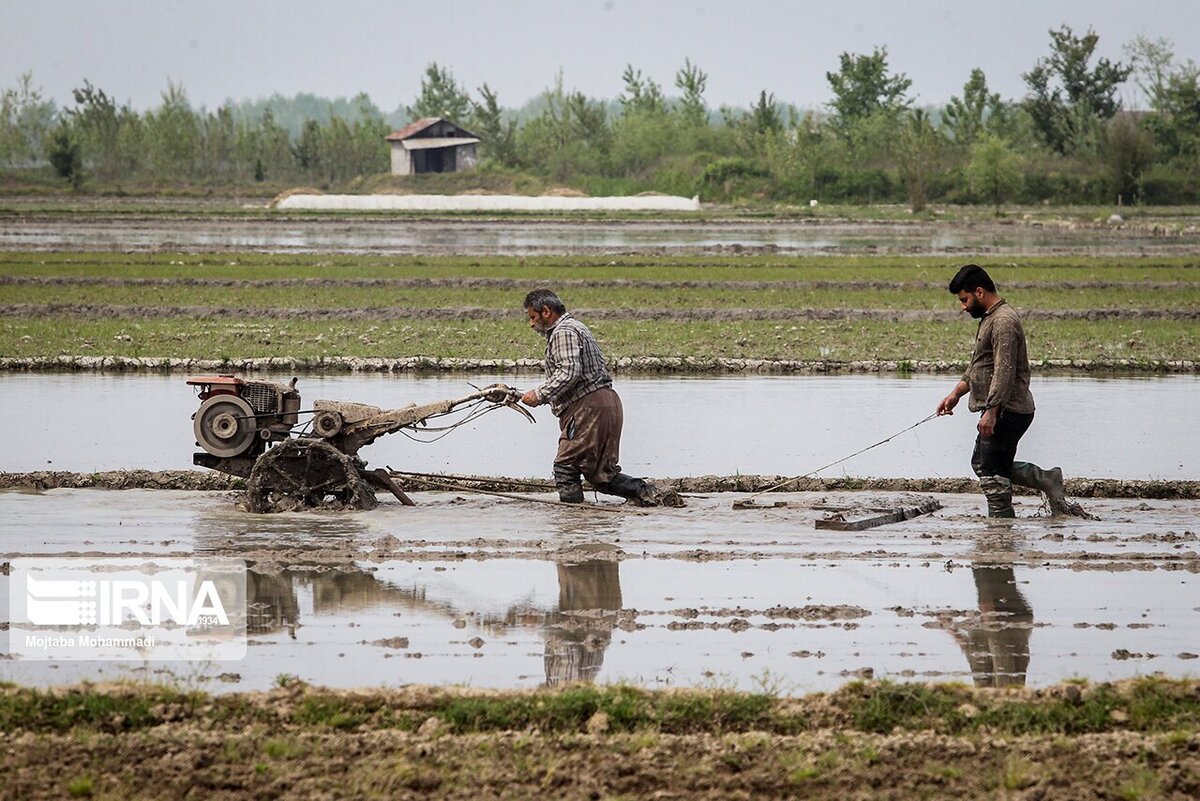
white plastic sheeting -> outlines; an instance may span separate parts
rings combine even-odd
[[[378,195],[294,194],[278,202],[274,207],[286,210],[409,210],[432,211],[679,211],[700,211],[699,197],[688,198],[672,196],[586,197],[520,196],[496,195]]]

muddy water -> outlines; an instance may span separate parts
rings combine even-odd
[[[830,688],[854,675],[1041,686],[1075,675],[1107,680],[1158,671],[1173,675],[1196,674],[1200,649],[1200,510],[1195,502],[1090,501],[1101,522],[1039,519],[1032,499],[1018,499],[1018,521],[988,526],[975,496],[938,495],[944,508],[930,516],[856,533],[815,530],[816,505],[863,506],[905,502],[909,498],[842,493],[788,495],[788,509],[733,511],[730,496],[692,498],[688,509],[591,513],[467,496],[419,493],[416,509],[387,503],[371,513],[256,516],[239,511],[227,493],[57,490],[40,495],[0,493],[0,560],[20,555],[212,555],[245,559],[250,566],[251,644],[243,662],[214,664],[52,663],[0,658],[0,679],[43,684],[147,675],[215,689],[267,687],[282,672],[334,687],[397,685],[414,682],[492,687],[533,687],[573,680],[630,682],[644,686],[771,686],[787,693]]]
[[[623,465],[632,474],[660,476],[755,474],[797,475],[825,465],[905,428],[927,416],[953,383],[953,377],[804,376],[800,377],[617,378],[625,409]],[[0,471],[146,469],[189,468],[194,447],[190,417],[199,404],[181,375],[1,374],[0,418],[9,421],[0,453]],[[1183,375],[1150,379],[1035,376],[1036,422],[1021,444],[1021,456],[1034,462],[1060,464],[1072,477],[1200,479],[1200,432],[1188,424],[1200,386],[1200,377]],[[369,464],[405,470],[516,476],[549,476],[558,425],[547,409],[537,409],[534,427],[509,411],[499,410],[434,442],[415,442],[399,434],[386,437],[362,451]],[[969,455],[976,418],[964,410],[952,417],[937,419],[827,472],[822,476],[929,477],[970,476]],[[308,376],[299,383],[306,404],[317,399],[349,400],[389,407],[465,395],[471,387],[500,380],[521,388],[533,385],[536,375],[379,376]]]
[[[1193,251],[1200,236],[1193,234],[1166,238],[1149,233],[1096,227],[1011,225],[984,223],[823,223],[741,221],[557,223],[538,220],[426,220],[286,217],[282,214],[276,219],[171,218],[43,217],[32,215],[6,221],[0,232],[0,249],[245,250],[284,252],[517,254],[646,251],[659,249],[708,251],[725,248],[767,248],[798,252],[948,253],[964,251],[998,253],[1075,252],[1127,253]]]

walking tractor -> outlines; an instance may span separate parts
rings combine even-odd
[[[360,403],[316,400],[311,409],[303,410],[296,378],[287,384],[243,379],[232,375],[190,377],[186,383],[196,388],[201,405],[193,416],[195,441],[202,450],[192,457],[196,465],[247,479],[246,507],[256,513],[316,507],[332,502],[348,508],[367,509],[376,507],[375,489],[390,491],[405,505],[414,505],[385,469],[369,470],[358,452],[385,434],[420,431],[447,432],[498,408],[512,408],[533,422],[532,414],[517,404],[522,393],[503,384],[488,385],[462,397],[388,410]],[[456,413],[457,419],[433,428],[428,422]]]

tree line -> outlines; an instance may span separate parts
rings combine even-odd
[[[444,65],[430,64],[422,77],[420,94],[402,115],[384,116],[365,94],[333,104],[305,95],[303,106],[283,102],[228,103],[213,111],[192,108],[181,85],[169,84],[157,108],[140,113],[88,82],[73,91],[74,105],[60,110],[40,96],[28,73],[0,96],[0,166],[12,170],[51,169],[61,180],[105,186],[130,182],[236,184],[304,182],[331,189],[390,169],[386,135],[404,119],[445,117],[481,136],[481,169],[502,175],[532,175],[602,195],[657,191],[725,202],[907,202],[917,212],[933,201],[1000,204],[1007,202],[1104,203],[1200,203],[1200,67],[1177,59],[1169,40],[1140,37],[1126,46],[1124,63],[1096,56],[1099,35],[1063,27],[1050,31],[1049,52],[1023,74],[1025,97],[1006,101],[990,89],[983,70],[973,69],[959,92],[942,107],[916,107],[907,75],[891,71],[885,46],[866,54],[841,53],[837,67],[825,74],[833,99],[820,111],[801,111],[764,90],[745,108],[711,108],[705,99],[708,74],[689,60],[675,73],[672,92],[630,65],[622,76],[623,90],[615,102],[592,98],[564,86],[561,74],[540,96],[518,109],[505,107],[486,82],[471,94]],[[1118,92],[1132,80],[1145,94],[1147,110],[1124,110]],[[275,117],[276,106],[289,112],[285,124]]]

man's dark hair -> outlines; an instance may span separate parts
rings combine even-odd
[[[977,265],[968,264],[961,267],[949,283],[949,292],[956,295],[961,291],[971,292],[980,287],[991,293],[996,293],[996,288],[994,282],[985,270]]]
[[[566,306],[553,291],[546,289],[538,289],[528,293],[524,300],[524,308],[540,312],[542,308],[547,308],[557,314],[561,315],[566,313]]]

